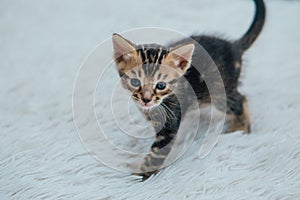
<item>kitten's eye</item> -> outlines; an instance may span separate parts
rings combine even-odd
[[[166,83],[164,82],[158,82],[156,86],[157,89],[162,90],[166,88]]]
[[[135,87],[139,87],[140,85],[140,80],[136,79],[137,78],[133,78],[132,80],[131,78],[131,85]]]

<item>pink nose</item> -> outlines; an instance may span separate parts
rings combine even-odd
[[[142,96],[142,101],[146,104],[150,102],[151,100],[152,99],[143,98]]]

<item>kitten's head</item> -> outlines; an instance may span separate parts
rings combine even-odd
[[[155,44],[141,45],[136,45],[117,34],[113,34],[114,59],[120,76],[122,80],[123,86],[131,92],[133,100],[141,107],[145,109],[149,109],[160,104],[164,98],[174,93],[174,90],[178,83],[179,77],[180,79],[190,66],[192,57],[194,50],[194,44],[185,44],[168,49],[160,45]]]

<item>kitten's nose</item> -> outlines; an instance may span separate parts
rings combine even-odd
[[[144,97],[141,98],[144,103],[146,104],[150,102],[151,100],[152,99],[142,98]]]

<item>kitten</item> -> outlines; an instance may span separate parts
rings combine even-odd
[[[184,105],[179,103],[180,98],[185,97],[183,78],[187,80],[191,85],[196,94],[199,104],[211,102],[211,98],[208,89],[207,84],[201,79],[201,75],[194,66],[192,61],[196,60],[195,43],[200,44],[212,58],[220,73],[224,83],[227,98],[226,117],[229,123],[227,132],[232,132],[240,129],[246,133],[250,133],[250,120],[246,97],[240,94],[237,89],[239,76],[241,71],[242,59],[243,54],[252,44],[257,38],[263,27],[265,19],[265,5],[263,0],[254,0],[256,7],[255,17],[250,27],[243,37],[233,42],[211,36],[195,35],[166,46],[155,44],[136,45],[121,36],[117,34],[113,34],[114,59],[124,87],[132,93],[132,98],[145,116],[152,124],[156,133],[156,139],[151,147],[151,151],[145,158],[140,167],[140,172],[135,174],[142,176],[144,180],[157,173],[163,164],[165,159],[171,150],[178,129],[180,125],[181,119],[185,114],[186,108],[191,104],[186,97],[187,102]],[[164,113],[165,120],[160,116]]]

